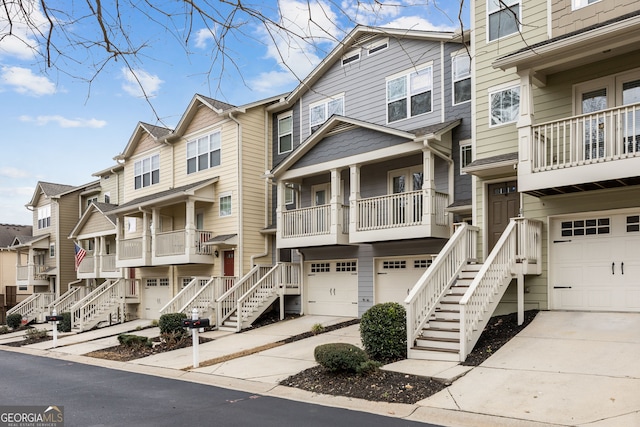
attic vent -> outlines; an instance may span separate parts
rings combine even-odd
[[[371,55],[381,51],[385,49],[389,46],[389,40],[390,39],[386,38],[384,39],[378,40],[372,43],[367,46],[367,51],[368,55]]]
[[[376,34],[363,34],[358,38],[354,41],[354,45],[361,45],[366,43],[374,39],[379,35]]]
[[[327,133],[329,134],[333,134],[350,130],[356,127],[355,125],[348,123],[340,123],[333,127],[330,132]]]
[[[352,51],[346,54],[342,57],[342,65],[344,66],[350,63],[355,62],[360,60],[360,51],[358,50],[356,51]]]

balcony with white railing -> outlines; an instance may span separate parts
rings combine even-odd
[[[520,128],[520,137],[521,145],[519,154],[518,175],[519,190],[539,195],[547,195],[632,184],[638,181],[640,166],[640,104],[633,104],[575,116]]]
[[[32,264],[28,265],[20,265],[16,267],[16,285],[21,286],[49,286],[49,276],[45,273],[49,268],[48,266],[41,264]]]
[[[79,265],[77,272],[77,277],[80,279],[105,278],[117,278],[121,277],[121,269],[116,267],[116,254],[96,255],[92,253],[86,255]]]
[[[334,244],[348,244],[348,228],[349,206],[340,204],[326,204],[324,205],[282,211],[279,215],[278,228],[278,246],[282,248],[329,245]]]
[[[115,266],[119,268],[124,267],[133,267],[143,265],[155,265],[153,266],[195,263],[210,263],[214,260],[212,247],[204,244],[213,236],[213,232],[200,230],[182,230],[165,232],[157,232],[144,237],[125,239],[120,240],[118,256]],[[146,247],[147,251],[142,250]]]
[[[432,190],[413,191],[367,198],[356,200],[352,206],[349,239],[353,243],[423,237],[432,237],[449,238],[449,221],[445,209],[449,203],[448,194]]]

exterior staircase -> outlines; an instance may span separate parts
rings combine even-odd
[[[215,301],[220,296],[228,289],[235,285],[237,277],[194,277],[181,291],[160,310],[160,314],[176,313],[183,312],[190,318],[193,308],[197,308],[201,317],[207,317],[213,320],[212,325],[215,324]]]
[[[87,295],[88,291],[87,287],[83,286],[71,286],[69,290],[59,297],[52,302],[49,307],[50,314],[54,308],[59,315],[65,312],[69,312],[72,306],[79,302],[83,298]]]
[[[28,323],[34,322],[41,323],[45,321],[45,316],[49,314],[49,305],[55,300],[55,294],[51,292],[42,292],[38,293],[35,293],[7,311],[6,316],[16,313],[20,314],[24,318],[26,317]]]
[[[72,331],[81,332],[89,330],[97,326],[101,323],[107,321],[111,324],[116,323],[120,323],[125,321],[125,307],[126,283],[122,278],[117,280],[108,280],[72,306],[69,310],[71,314]]]
[[[517,279],[521,289],[524,284],[524,274],[541,274],[541,255],[542,223],[524,218],[513,218],[482,265],[477,258],[478,227],[461,224],[431,265],[413,288],[406,300],[408,357],[414,359],[464,361],[475,345],[487,323],[512,280]]]

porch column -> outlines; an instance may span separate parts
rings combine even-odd
[[[98,236],[93,238],[94,242],[93,244],[94,250],[93,258],[94,264],[94,273],[96,277],[100,277],[100,269],[99,267],[101,262],[102,256],[101,258],[102,253],[101,238],[102,237]]]
[[[518,133],[518,166],[517,171],[519,181],[523,175],[527,177],[532,174],[532,163],[536,160],[532,158],[533,149],[532,144],[536,142],[531,140],[532,130],[532,125],[535,123],[532,93],[532,85],[535,73],[531,70],[519,70],[518,73],[520,77],[520,96],[519,115],[517,123]]]
[[[147,212],[143,212],[142,221],[142,252],[141,256],[145,263],[150,261],[148,248],[151,247],[152,254],[154,252],[155,240],[153,234],[150,230],[151,224],[153,220],[150,221],[149,215]]]
[[[284,230],[286,226],[283,221],[283,213],[285,209],[285,190],[286,192],[285,182],[281,180],[277,181],[276,202],[276,247],[278,242],[280,242],[283,236],[283,230],[285,236],[287,235],[286,230]]]
[[[435,223],[435,213],[434,209],[435,205],[434,200],[435,202],[435,155],[427,148],[423,148],[423,184],[422,188],[423,196],[422,224],[429,227]]]
[[[349,219],[349,232],[351,235],[355,235],[357,228],[358,223],[357,202],[360,198],[360,165],[350,165],[350,193],[349,202],[350,208]]]
[[[329,231],[331,236],[337,236],[342,233],[342,200],[343,200],[340,176],[341,169],[330,169],[331,179],[331,188],[330,211],[330,227]]]
[[[115,229],[116,231],[115,238],[115,242],[116,248],[115,246],[116,262],[117,262],[121,253],[120,241],[122,237],[123,231],[123,217],[117,216],[116,219],[116,225]]]
[[[196,255],[196,246],[200,243],[199,239],[196,235],[195,218],[195,201],[191,200],[187,200],[186,204],[185,235],[185,255]]]

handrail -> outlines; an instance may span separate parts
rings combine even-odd
[[[55,309],[58,314],[69,311],[69,309],[81,299],[85,296],[81,291],[87,289],[83,286],[73,286],[64,294],[52,302],[48,309],[52,310]]]
[[[90,298],[84,298],[82,305],[75,304],[72,314],[72,328],[79,328],[82,332],[86,323],[104,312],[104,310],[112,307],[114,302],[119,302],[123,303],[125,298],[124,281],[119,279],[97,292],[93,291],[88,297]]]
[[[247,318],[249,313],[245,309],[246,304],[248,299],[252,297],[260,290],[267,290],[270,296],[279,284],[282,270],[284,263],[278,263],[272,268],[257,282],[237,300],[236,313],[238,320],[236,327],[236,331],[240,331],[242,327],[242,322]]]
[[[6,315],[15,314],[13,313],[18,313],[22,314],[21,311],[23,307],[27,305],[32,303],[34,300],[38,298],[38,293],[33,293],[35,294],[30,295],[22,301],[17,304],[13,307],[8,310],[7,309]]]
[[[214,304],[218,297],[225,292],[225,288],[232,287],[237,278],[229,276],[218,276],[213,277],[200,287],[200,288],[191,299],[186,302],[177,312],[183,312],[189,315],[191,310],[195,307],[204,310],[210,308],[215,308]]]
[[[463,223],[458,225],[456,231],[435,259],[431,266],[425,271],[404,301],[407,314],[407,345],[410,350],[415,340],[419,335],[431,315],[435,310],[437,304],[449,287],[453,283],[464,266],[470,261],[476,261],[477,236],[479,228]]]
[[[106,279],[103,283],[94,289],[73,305],[68,310],[71,311],[77,310],[81,306],[88,300],[92,298],[93,296],[112,284],[114,281],[111,279]]]
[[[55,298],[55,294],[51,292],[42,292],[40,293],[35,293],[11,309],[7,311],[7,315],[18,313],[27,318],[37,317],[43,314],[54,299]]]
[[[522,218],[513,218],[510,222],[477,274],[459,303],[460,307],[460,359],[464,360],[479,338],[483,330],[480,326],[487,320],[489,308],[498,304],[500,297],[518,271],[516,267],[517,263],[539,262],[541,250],[540,234],[543,224],[539,221]]]
[[[256,265],[243,277],[238,281],[229,289],[220,296],[216,301],[216,307],[217,325],[222,325],[224,321],[232,315],[236,308],[238,298],[242,295],[264,276],[271,268],[270,266],[260,265]]]
[[[169,313],[174,313],[179,312],[179,307],[183,306],[185,302],[191,300],[198,291],[198,287],[201,283],[201,280],[207,280],[210,278],[204,277],[194,277],[189,283],[164,306],[158,311],[161,315]]]

